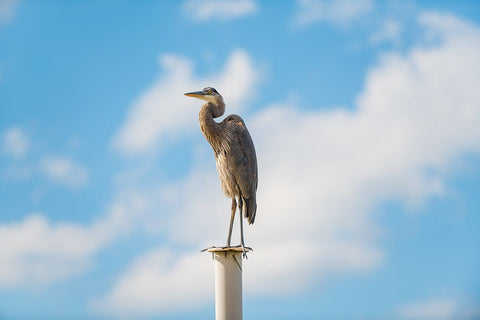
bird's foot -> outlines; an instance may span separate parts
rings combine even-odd
[[[248,259],[247,252],[245,248],[245,245],[243,244],[241,244],[242,252],[242,257],[246,259]]]
[[[245,244],[241,244],[233,246],[232,246],[227,243],[227,245],[221,248],[229,250],[227,249],[237,248],[241,248],[242,256],[242,258],[244,258],[248,259],[247,253],[250,251],[254,250],[253,249],[249,247],[246,247]],[[238,250],[233,250],[236,251],[238,252]],[[209,248],[205,249],[206,250]]]

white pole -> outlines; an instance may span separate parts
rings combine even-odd
[[[212,253],[215,261],[215,320],[242,320],[242,247],[229,247],[221,248],[213,247],[205,250]],[[250,248],[245,248],[246,253],[252,249]]]

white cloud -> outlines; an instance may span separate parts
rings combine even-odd
[[[11,180],[25,180],[32,177],[35,174],[40,174],[57,183],[70,187],[78,187],[86,184],[90,180],[90,175],[87,168],[74,160],[64,156],[42,156],[41,158],[33,162],[22,162],[16,161],[2,169],[2,177]],[[30,145],[35,143],[31,142],[24,130],[18,127],[11,127],[2,135],[2,152],[18,160],[24,158],[30,150]]]
[[[402,28],[401,24],[397,21],[391,20],[386,20],[383,25],[381,29],[370,36],[370,42],[374,44],[378,44],[384,42],[390,42],[396,45],[400,43],[401,38]]]
[[[1,0],[0,3],[0,26],[2,26],[2,24],[7,22],[11,19],[13,15],[13,11],[20,1],[18,0]]]
[[[209,255],[198,252],[183,255],[179,258],[175,251],[163,248],[159,248],[147,253],[135,261],[129,268],[109,297],[92,303],[90,307],[97,312],[113,314],[117,318],[132,318],[157,312],[158,310],[167,311],[193,308],[213,300],[213,278],[212,261]]]
[[[111,206],[103,217],[86,226],[78,224],[62,222],[56,223],[49,222],[43,215],[37,213],[29,215],[22,221],[10,224],[0,224],[0,252],[0,287],[29,286],[47,284],[73,275],[84,271],[91,265],[92,256],[101,249],[109,244],[118,237],[130,231],[137,215],[142,214],[146,207],[144,199],[136,193],[127,193],[121,195]]]
[[[5,132],[3,136],[3,152],[15,158],[20,158],[24,157],[27,153],[29,148],[29,140],[26,134],[21,128],[17,127],[12,127]]]
[[[435,41],[413,47],[406,54],[390,53],[383,55],[376,66],[368,72],[364,88],[351,111],[339,108],[328,111],[306,111],[284,104],[272,105],[246,121],[256,144],[259,166],[258,215],[254,226],[246,226],[246,243],[256,249],[245,263],[245,292],[252,294],[285,294],[316,284],[329,274],[337,272],[366,272],[379,266],[384,254],[377,245],[381,231],[370,216],[376,206],[385,201],[396,200],[408,204],[419,204],[429,197],[446,193],[445,179],[465,153],[480,153],[480,91],[480,50],[480,29],[451,16],[428,13],[420,16],[419,22],[426,33],[436,37]],[[229,214],[229,200],[222,196],[214,168],[200,163],[188,178],[162,190],[163,200],[171,215],[165,218],[168,246],[148,253],[134,262],[119,279],[114,288],[101,299],[112,310],[134,314],[162,312],[174,308],[178,290],[185,293],[184,305],[192,306],[196,297],[210,294],[209,288],[203,281],[181,282],[173,290],[171,277],[190,272],[205,275],[214,267],[204,264],[198,246],[222,245],[226,237]],[[147,262],[159,258],[160,268]],[[169,245],[185,249],[178,252]],[[155,299],[155,295],[161,295],[162,303]],[[170,296],[160,292],[174,291]]]
[[[409,304],[401,308],[398,313],[400,319],[411,320],[441,320],[454,319],[454,314],[457,307],[457,302],[452,300],[444,299],[439,300],[435,300],[423,302],[420,302]]]
[[[218,20],[223,21],[241,17],[255,13],[258,9],[257,3],[253,0],[189,0],[184,3],[183,9],[186,14],[194,20],[204,22],[210,20]]]
[[[40,164],[40,172],[50,179],[58,183],[71,187],[77,187],[81,186],[85,184],[89,181],[90,176],[88,170],[82,165],[69,158],[65,157],[53,156],[44,157]]]
[[[354,20],[371,11],[374,6],[373,0],[297,0],[297,7],[294,19],[294,25],[301,27],[318,22],[327,22],[337,26],[342,25],[346,25],[350,23]]]
[[[190,91],[200,90],[207,86],[213,86],[224,96],[229,110],[240,111],[251,96],[252,90],[255,86],[259,75],[253,66],[249,56],[245,51],[237,50],[231,54],[223,70],[217,74],[209,77],[199,78],[194,76],[191,62],[183,58],[173,55],[165,55],[161,57],[160,62],[165,71],[159,79],[130,106],[129,114],[124,124],[117,134],[113,142],[116,149],[126,154],[132,155],[153,150],[173,137],[188,134],[198,129],[197,123],[198,119],[196,111],[200,109],[201,102],[186,98],[183,93]],[[196,110],[195,105],[199,106]]]
[[[434,299],[422,300],[406,304],[397,309],[392,318],[402,320],[472,320],[480,318],[480,305],[477,303],[473,303],[456,299],[442,298],[432,298]]]

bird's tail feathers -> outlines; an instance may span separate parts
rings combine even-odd
[[[243,198],[243,214],[244,218],[246,218],[249,224],[253,224],[255,220],[257,206],[255,197],[252,197],[247,199]]]

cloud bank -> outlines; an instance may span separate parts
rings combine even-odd
[[[392,52],[383,54],[366,75],[364,88],[357,97],[354,109],[337,108],[326,111],[303,111],[294,105],[272,104],[246,121],[256,145],[259,164],[258,218],[254,226],[246,229],[246,242],[254,246],[255,251],[245,263],[245,291],[249,294],[288,294],[306,287],[319,284],[329,274],[341,272],[367,272],[380,266],[385,255],[378,246],[381,230],[371,217],[377,206],[386,201],[397,201],[413,207],[428,198],[449,192],[445,180],[465,154],[480,153],[480,91],[480,40],[480,29],[451,15],[424,13],[417,19],[425,37],[424,41],[403,54]],[[183,297],[182,308],[192,307],[207,299],[211,289],[196,274],[210,274],[212,266],[205,263],[208,258],[198,253],[199,245],[221,245],[227,230],[229,201],[222,198],[214,169],[201,164],[194,168],[189,177],[163,189],[162,194],[171,216],[168,221],[168,245],[163,245],[140,257],[127,268],[110,292],[93,304],[103,306],[103,311],[127,314],[150,314],[175,309],[177,298]],[[173,63],[162,82],[175,83],[185,90],[185,83],[191,83],[192,73],[188,63]],[[121,139],[128,150],[141,150],[154,144],[131,143]],[[192,274],[190,281],[183,281],[172,287],[171,278],[180,274]],[[123,132],[127,132],[134,115],[143,103],[136,103]],[[155,137],[162,135],[170,124],[160,122]],[[157,90],[149,89],[142,97],[148,97]],[[186,111],[181,109],[175,117],[182,117]],[[178,201],[179,194],[189,201]],[[295,258],[287,259],[294,251]]]
[[[0,287],[10,287],[43,285],[66,278],[87,270],[91,265],[94,254],[113,242],[118,237],[130,231],[134,222],[146,207],[144,199],[136,193],[127,193],[119,196],[102,217],[88,225],[64,222],[51,223],[40,213],[32,213],[20,222],[0,225],[0,242],[6,245],[0,246]]]

